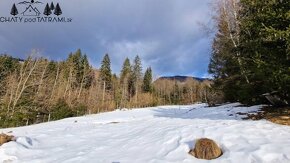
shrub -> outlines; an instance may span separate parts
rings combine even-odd
[[[62,99],[60,99],[53,108],[52,110],[51,117],[52,120],[57,120],[61,119],[75,116],[75,114],[70,108],[68,104]]]

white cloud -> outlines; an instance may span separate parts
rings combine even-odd
[[[86,53],[94,66],[98,68],[104,53],[110,53],[114,72],[118,73],[125,56],[133,59],[138,54],[143,59],[144,67],[151,65],[153,69],[158,75],[167,74],[189,74],[200,76],[206,73],[210,50],[209,39],[205,36],[198,23],[203,22],[207,23],[210,19],[208,5],[209,0],[202,1],[194,0],[88,0],[62,0],[60,2],[63,12],[63,16],[73,17],[73,23],[57,24],[46,24],[48,23],[34,24],[0,23],[0,53],[6,52],[15,56],[22,57],[34,48],[41,49],[43,53],[53,59],[65,58],[71,52],[79,48]],[[11,0],[4,0],[0,2],[0,16],[9,14],[12,3]],[[39,0],[45,3],[51,0]]]

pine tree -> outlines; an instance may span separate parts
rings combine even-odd
[[[106,54],[103,59],[101,64],[100,73],[100,78],[103,83],[104,83],[105,87],[106,90],[110,90],[112,86],[112,81],[111,64],[110,59],[108,54]]]
[[[10,14],[14,16],[16,16],[18,13],[18,11],[16,7],[15,3],[14,3],[11,10]]]
[[[52,13],[48,3],[47,2],[45,9],[44,8],[44,13],[43,14],[47,16],[51,15]]]
[[[55,7],[53,3],[54,2],[51,2],[50,9],[53,10],[55,9]]]
[[[58,2],[55,8],[54,13],[54,14],[58,16],[62,14],[62,11]]]
[[[152,90],[152,71],[151,67],[150,67],[146,69],[143,81],[143,90],[145,93],[153,91]]]

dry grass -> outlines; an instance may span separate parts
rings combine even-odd
[[[286,125],[290,126],[290,107],[276,108],[270,107],[266,107],[262,109],[265,111],[265,115],[264,118],[272,122],[277,124]]]
[[[249,119],[256,120],[265,119],[274,123],[282,125],[286,125],[290,126],[290,107],[278,107],[280,108],[268,106],[263,108],[262,111],[260,111],[255,114],[247,114],[248,117],[242,119]]]

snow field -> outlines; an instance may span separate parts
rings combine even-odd
[[[197,159],[188,154],[189,149],[193,147],[196,139],[206,137],[216,141],[223,151],[223,155],[219,158],[210,161],[214,163],[257,163],[261,162],[270,163],[290,163],[290,127],[279,125],[263,120],[258,121],[246,120],[240,120],[244,115],[237,115],[236,112],[251,112],[259,110],[261,106],[245,107],[238,107],[238,103],[221,106],[208,108],[206,104],[198,104],[187,106],[166,106],[141,109],[127,110],[117,110],[113,112],[87,116],[70,118],[58,121],[23,127],[6,129],[0,129],[0,132],[14,131],[11,133],[17,137],[17,141],[4,144],[0,148],[0,162],[55,163],[53,162],[76,163],[82,162],[91,163],[118,163],[157,163],[170,162],[175,163],[186,162],[198,162],[205,163],[209,161]]]

